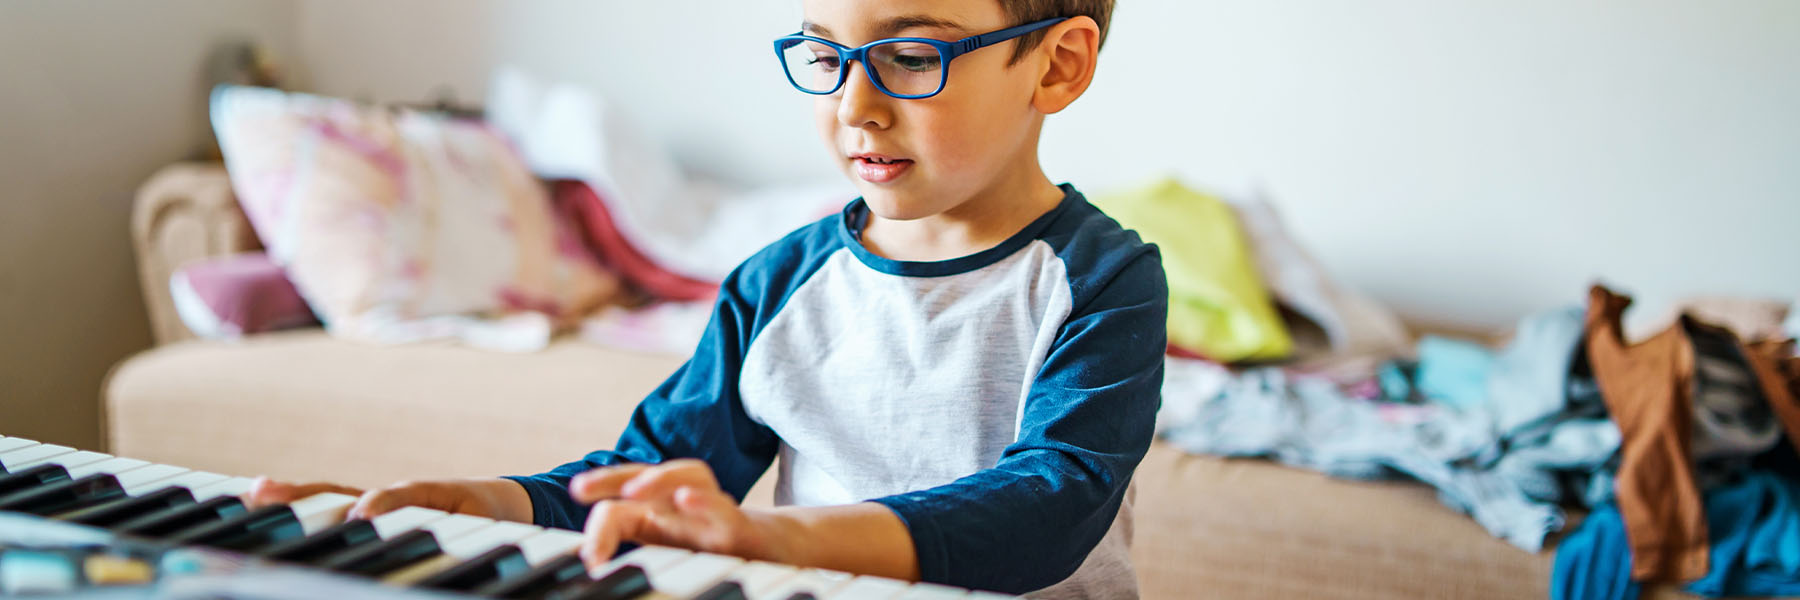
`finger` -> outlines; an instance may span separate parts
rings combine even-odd
[[[715,515],[738,506],[734,498],[717,489],[713,489],[685,486],[677,489],[674,495],[674,504],[683,515]]]
[[[639,502],[620,500],[605,500],[595,504],[585,524],[583,540],[580,550],[580,556],[587,567],[592,569],[609,561],[622,541],[631,540],[647,527],[652,515],[648,506]]]
[[[683,459],[663,463],[647,470],[625,483],[621,490],[623,497],[634,500],[657,501],[668,501],[680,487],[693,487],[715,489],[719,488],[717,481],[709,467],[703,462],[691,459]]]
[[[336,484],[319,482],[304,484],[293,484],[272,479],[262,476],[253,481],[250,491],[244,494],[243,498],[252,508],[275,504],[287,503],[321,493],[340,493],[348,495],[362,495],[364,490]]]
[[[622,496],[621,487],[629,480],[651,467],[650,465],[634,463],[590,470],[571,479],[570,488],[571,497],[578,502],[589,504],[608,499],[618,498]]]
[[[736,514],[739,510],[735,499],[715,488],[703,488],[684,486],[676,490],[673,496],[673,503],[681,515],[681,527],[683,534],[688,537],[694,548],[714,552],[729,552],[736,535],[729,516]]]
[[[383,489],[372,490],[363,494],[349,512],[350,518],[369,519],[408,506],[423,506],[427,508],[442,508],[431,505],[428,490],[424,489],[426,484],[422,483],[403,482]]]

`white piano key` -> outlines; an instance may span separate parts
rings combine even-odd
[[[41,459],[74,452],[74,448],[53,444],[38,444],[0,453],[0,463],[9,471],[18,471],[20,465],[35,462]]]
[[[134,496],[165,487],[161,482],[188,473],[201,473],[170,465],[152,464],[114,474],[126,493]],[[224,475],[217,475],[218,479],[223,479]]]
[[[745,562],[740,558],[717,554],[697,553],[688,558],[654,570],[647,569],[652,586],[656,590],[678,598],[687,598],[697,595],[723,580],[734,570]]]
[[[26,447],[40,445],[37,441],[25,438],[11,437],[0,438],[0,454]]]
[[[830,598],[833,594],[847,585],[855,577],[847,573],[818,569],[805,569],[779,584],[767,594],[755,598],[759,599],[784,600],[797,593],[809,593],[818,598]]]
[[[497,522],[491,519],[461,514],[448,514],[443,517],[424,524],[418,528],[431,532],[440,545]]]
[[[441,543],[440,548],[443,553],[465,559],[473,558],[496,547],[517,542],[542,532],[542,528],[532,525],[514,522],[497,521],[487,526],[457,537],[450,541]]]
[[[118,457],[114,457],[68,469],[71,478],[80,478],[95,474],[104,473],[117,476],[127,471],[150,465],[147,461]]]
[[[832,593],[827,599],[831,600],[894,600],[907,590],[910,584],[903,581],[881,577],[859,576],[851,580],[848,584]]]
[[[358,501],[355,496],[329,492],[317,494],[292,502],[288,505],[302,525],[303,531],[308,535],[343,522],[348,510]]]
[[[18,465],[18,469],[26,469],[41,464],[57,464],[63,466],[66,470],[110,458],[112,455],[88,451],[76,451],[42,458],[24,462]]]
[[[729,575],[728,579],[738,582],[747,597],[754,599],[769,597],[776,587],[801,572],[798,568],[785,565],[755,561],[750,561],[740,566]]]
[[[430,522],[444,518],[448,516],[446,512],[415,506],[408,506],[388,512],[370,519],[372,525],[381,538],[388,539],[418,528]]]
[[[659,546],[643,546],[591,570],[590,575],[597,579],[625,565],[634,565],[651,574],[651,585],[660,589],[656,582],[655,572],[663,568],[691,557],[694,553],[688,550]]]
[[[194,488],[190,487],[197,502],[201,502],[222,496],[240,496],[249,492],[254,482],[253,478],[235,477]]]
[[[926,583],[911,584],[898,598],[898,600],[966,600],[969,596],[969,590],[936,584]]]
[[[548,529],[516,543],[528,563],[534,566],[553,558],[574,552],[578,549],[583,537],[580,533],[561,529]]]

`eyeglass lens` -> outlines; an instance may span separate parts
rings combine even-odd
[[[894,94],[908,96],[932,94],[940,90],[944,80],[943,60],[937,48],[929,44],[898,41],[879,44],[869,48],[866,68],[871,68],[881,85]],[[807,91],[820,94],[833,92],[839,84],[844,66],[836,49],[823,43],[807,41],[789,45],[783,51],[783,63],[794,83]]]

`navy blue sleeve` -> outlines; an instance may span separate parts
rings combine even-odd
[[[913,537],[923,580],[971,588],[1021,594],[1053,585],[1072,574],[1111,526],[1123,501],[1132,473],[1150,446],[1160,399],[1166,341],[1167,285],[1157,251],[1149,247],[1123,267],[1083,306],[1076,306],[1065,322],[1027,396],[1018,440],[1006,449],[996,465],[943,486],[877,499],[901,517]]]
[[[656,463],[678,458],[696,458],[708,463],[724,490],[740,501],[775,459],[779,442],[771,430],[749,418],[737,394],[738,371],[752,335],[758,304],[746,299],[759,297],[742,278],[743,266],[723,284],[713,314],[693,357],[640,403],[613,450],[597,450],[578,460],[537,475],[506,477],[524,486],[532,502],[536,525],[581,530],[591,508],[571,499],[568,488],[571,477],[593,468],[629,462]]]

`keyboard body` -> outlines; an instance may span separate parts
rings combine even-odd
[[[575,555],[580,533],[409,506],[368,520],[346,519],[355,497],[325,493],[279,506],[249,508],[238,497],[249,490],[250,479],[113,456],[0,435],[0,595],[100,595],[107,598],[230,598],[274,600],[292,598],[503,598],[581,600],[934,600],[1007,598],[997,594],[740,559],[653,545],[634,549],[595,569],[585,568]]]

